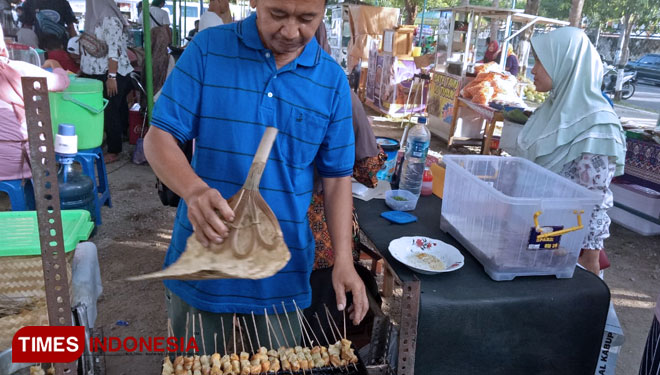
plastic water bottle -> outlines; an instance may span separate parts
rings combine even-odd
[[[72,299],[71,303],[74,308],[80,304],[85,305],[89,327],[93,328],[97,317],[97,302],[103,290],[98,259],[97,248],[93,242],[81,242],[76,247],[72,263]]]
[[[425,163],[430,143],[430,133],[426,125],[426,117],[419,117],[418,122],[409,132],[407,139],[407,143],[406,152],[401,174],[399,186],[399,190],[406,190],[412,193],[418,198],[420,194],[423,180],[423,175],[425,167]]]

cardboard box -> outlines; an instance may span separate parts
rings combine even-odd
[[[615,375],[616,363],[621,348],[625,340],[620,324],[612,303],[610,305],[605,327],[598,363],[595,371],[595,375]]]
[[[445,169],[444,164],[435,163],[431,165],[430,169],[433,176],[432,190],[435,195],[442,199],[443,195],[444,186],[445,178]]]
[[[383,32],[383,54],[395,56],[409,56],[412,54],[413,42],[415,28],[412,26],[402,26],[395,29],[388,29]]]

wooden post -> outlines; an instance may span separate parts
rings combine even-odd
[[[144,44],[145,58],[145,71],[144,71],[146,82],[147,121],[150,125],[152,116],[153,104],[153,67],[152,50],[150,18],[150,5],[148,0],[142,0],[143,7],[142,8]]]

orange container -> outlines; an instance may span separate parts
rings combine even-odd
[[[436,163],[431,165],[430,169],[433,176],[432,193],[441,198],[443,197],[444,184],[445,180],[445,166],[438,163]]]

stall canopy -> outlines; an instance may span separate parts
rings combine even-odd
[[[436,10],[429,10],[425,12],[424,19],[424,25],[432,26],[435,27],[439,25],[439,20],[449,18],[450,12],[444,12]],[[415,25],[420,25],[422,22],[422,12],[418,12],[415,21]]]
[[[357,5],[350,5],[349,10],[349,16],[351,32],[351,39],[348,52],[348,71],[351,71],[361,58],[365,62],[369,56],[369,41],[373,39],[380,41],[385,29],[392,29],[397,26],[400,10],[397,8]]]
[[[443,8],[435,9],[426,13],[435,12],[442,14],[446,13],[450,14],[451,25],[448,30],[451,37],[452,43],[448,43],[447,48],[447,58],[451,60],[454,53],[458,53],[463,71],[465,71],[469,62],[467,57],[469,57],[472,40],[481,31],[479,28],[480,20],[484,18],[495,19],[504,19],[505,35],[504,40],[501,41],[501,50],[506,50],[508,42],[525,30],[535,25],[566,26],[567,22],[549,18],[526,14],[520,9],[511,9],[482,6],[477,6],[468,5],[449,8]],[[459,31],[455,29],[456,18],[456,14],[463,15],[463,19],[467,26],[465,29]],[[458,32],[462,33],[461,42],[457,43],[454,39],[454,32]],[[512,34],[513,23],[519,23],[523,26]],[[502,54],[500,63],[503,65],[506,58],[506,54]]]

